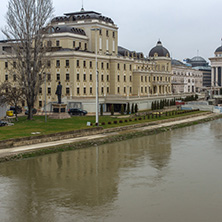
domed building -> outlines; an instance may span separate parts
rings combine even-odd
[[[211,62],[211,86],[216,87],[221,87],[222,85],[222,46],[220,46],[215,50],[214,54],[215,56],[209,59]]]
[[[149,57],[170,57],[170,53],[169,52],[166,48],[162,46],[162,42],[159,40],[157,43],[157,45],[151,49],[149,53]]]

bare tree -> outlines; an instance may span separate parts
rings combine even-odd
[[[24,96],[23,89],[19,87],[13,86],[13,84],[9,82],[6,81],[0,85],[0,105],[4,104],[8,104],[15,107],[15,111],[16,121],[18,120],[17,113],[18,115],[18,109],[17,109],[19,104],[23,101],[24,101]]]
[[[44,47],[43,43],[44,37],[43,29],[46,25],[49,19],[51,19],[53,11],[52,0],[9,0],[8,6],[8,10],[6,16],[6,21],[7,25],[2,31],[5,35],[10,43],[12,48],[11,56],[11,60],[13,60],[16,65],[16,74],[17,82],[23,90],[25,97],[26,102],[29,110],[28,119],[32,119],[32,110],[36,101],[39,91],[39,89],[42,84],[44,80],[44,72],[46,61],[45,63],[44,57],[47,51],[47,47]]]

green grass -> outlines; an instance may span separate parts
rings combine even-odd
[[[35,116],[33,120],[29,121],[26,117],[19,117],[19,121],[15,122],[15,126],[4,127],[0,127],[0,140],[4,140],[14,138],[33,136],[31,132],[40,132],[40,135],[42,135],[60,132],[70,131],[80,129],[91,128],[96,126],[86,126],[87,122],[95,123],[95,116],[79,116],[73,117],[69,119],[60,120],[56,119],[47,119],[47,123],[45,123],[45,116]],[[200,111],[193,112],[181,114],[174,116],[164,116],[152,119],[147,119],[147,115],[145,119],[139,120],[140,117],[135,117],[133,117],[131,122],[125,122],[125,119],[129,120],[129,118],[124,118],[120,119],[118,118],[114,118],[110,116],[100,116],[99,119],[100,125],[103,121],[105,123],[104,128],[108,128],[135,124],[148,122],[178,117],[180,116],[189,115],[196,113],[200,113]],[[118,123],[121,119],[124,123]],[[117,125],[113,123],[115,121],[117,121]],[[109,125],[108,122],[111,122],[112,124]],[[138,120],[135,122],[135,118]]]

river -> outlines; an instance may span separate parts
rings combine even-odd
[[[77,222],[87,221],[98,222],[102,221],[109,222],[185,222],[189,221],[202,222],[217,222],[222,221],[222,178],[221,174],[222,166],[222,119],[158,134],[100,146],[37,157],[23,160],[1,163],[0,168],[0,221],[7,222],[15,221],[20,222]]]

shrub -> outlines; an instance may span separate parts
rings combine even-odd
[[[111,125],[112,124],[109,120],[108,124]]]
[[[105,125],[105,122],[100,123],[103,125]]]
[[[137,118],[133,119],[136,121],[137,121]]]
[[[129,119],[129,122],[133,121],[131,120],[133,119]]]
[[[123,121],[121,120],[119,120],[119,123],[123,123]]]
[[[137,119],[142,120],[142,118],[140,117]]]
[[[127,118],[126,120],[125,118],[125,122],[128,122]]]
[[[117,121],[115,119],[114,124],[117,124]]]

